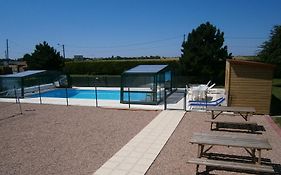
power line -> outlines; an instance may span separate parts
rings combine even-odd
[[[96,48],[100,49],[107,48],[114,48],[131,47],[145,45],[149,45],[155,43],[157,43],[165,41],[174,40],[179,38],[183,36],[177,35],[179,36],[176,36],[168,38],[156,40],[143,42],[134,43],[124,44],[119,45],[103,46],[77,46],[69,44],[67,44],[68,47],[83,48]]]
[[[240,37],[230,36],[226,36],[225,39],[229,39],[242,40],[265,40],[268,38],[264,37]]]
[[[7,38],[6,41],[6,59],[9,59],[9,43]]]

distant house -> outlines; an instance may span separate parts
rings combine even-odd
[[[85,57],[82,55],[74,55],[74,59],[83,59]]]
[[[13,62],[9,62],[8,67],[9,67],[11,68],[13,73],[16,73],[25,71],[27,69],[27,65],[26,61],[11,61]]]
[[[0,74],[8,74],[22,72],[26,70],[27,68],[27,63],[24,61],[17,61],[9,59],[3,59],[5,60],[0,60]]]

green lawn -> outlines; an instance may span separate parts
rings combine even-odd
[[[280,88],[281,84],[281,79],[273,79],[273,86],[279,86]]]
[[[279,125],[280,128],[281,126],[281,117],[276,118],[278,117],[272,119]]]
[[[274,79],[273,82],[272,88],[272,92],[271,109],[271,116],[276,116],[280,115],[281,117],[281,79]],[[274,118],[274,121],[279,124],[280,128],[281,126],[281,118]]]

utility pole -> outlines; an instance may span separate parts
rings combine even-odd
[[[63,57],[65,60],[65,49],[64,44],[59,44],[59,43],[56,45],[61,46],[62,46],[63,52]]]
[[[62,44],[63,50],[63,56],[65,60],[65,49],[64,44]]]
[[[9,59],[9,52],[8,39],[6,39],[6,59]]]

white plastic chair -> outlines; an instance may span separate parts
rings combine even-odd
[[[207,93],[210,93],[212,88],[216,85],[215,83],[213,84],[207,88]]]
[[[207,88],[209,90],[213,88],[216,84],[215,83],[213,84]]]

